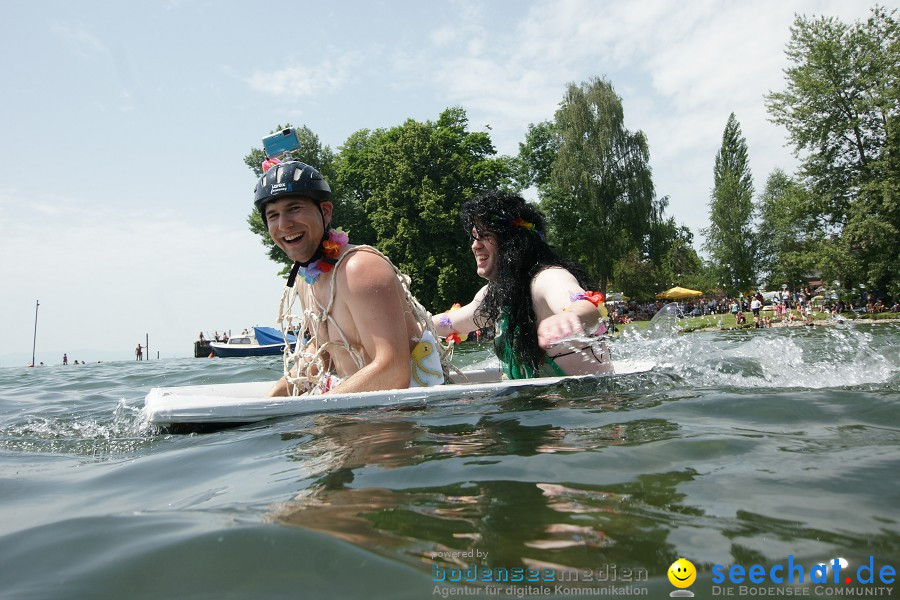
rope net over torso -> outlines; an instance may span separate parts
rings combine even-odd
[[[281,298],[277,320],[285,338],[285,349],[283,357],[284,375],[287,381],[290,395],[319,394],[330,390],[333,379],[328,351],[343,349],[348,353],[358,370],[365,366],[365,361],[361,353],[351,345],[341,328],[331,314],[336,294],[335,284],[337,273],[345,258],[357,251],[371,252],[383,258],[393,269],[401,285],[409,309],[424,331],[429,331],[437,338],[431,316],[411,293],[409,277],[401,272],[387,257],[375,248],[367,245],[359,245],[347,249],[336,262],[331,273],[330,289],[327,304],[323,307],[315,297],[311,286],[302,277],[298,277],[293,286],[286,285]],[[446,374],[452,352],[437,343],[441,364]],[[340,339],[320,341],[319,331],[327,332],[329,321]],[[297,336],[293,348],[287,338],[289,333]]]

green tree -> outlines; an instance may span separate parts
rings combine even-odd
[[[881,157],[871,165],[872,180],[864,185],[859,196],[850,206],[848,222],[842,233],[850,249],[851,254],[861,266],[860,278],[872,287],[886,292],[894,296],[900,296],[900,119],[892,116],[888,122],[886,147]]]
[[[494,157],[496,152],[487,132],[468,132],[468,119],[463,108],[451,108],[442,112],[436,121],[418,122],[410,119],[398,127],[354,133],[343,147],[337,160],[338,179],[348,204],[361,206],[368,222],[364,229],[373,237],[364,241],[373,243],[411,277],[413,294],[428,308],[442,311],[455,302],[471,298],[483,282],[475,274],[467,237],[459,225],[459,209],[462,203],[476,194],[494,188],[516,189],[512,179],[514,167],[509,157]],[[351,241],[359,239],[351,234]]]
[[[714,289],[715,283],[709,277],[707,269],[692,245],[693,235],[686,226],[676,226],[674,218],[663,218],[661,214],[651,225],[651,232],[647,237],[647,245],[643,252],[637,249],[630,251],[615,263],[613,282],[615,289],[620,290],[628,297],[641,301],[654,299],[657,293],[676,285],[704,291]],[[665,197],[661,208],[665,208]]]
[[[553,165],[557,157],[559,141],[554,124],[548,121],[535,124],[529,124],[525,141],[519,144],[519,154],[518,159],[520,167],[519,180],[523,187],[536,186],[542,197],[551,193],[553,183],[552,178]]]
[[[688,228],[676,226],[674,218],[664,215],[668,204],[668,197],[662,197],[652,203],[643,236],[638,246],[628,251],[614,263],[611,281],[615,288],[624,292],[627,296],[641,300],[651,299],[655,293],[672,285],[671,281],[676,280],[683,285],[685,281],[697,282],[704,281],[702,262],[691,245],[693,237]],[[543,122],[529,125],[525,141],[521,143],[518,159],[521,166],[521,183],[525,186],[536,185],[541,198],[554,200],[544,200],[543,207],[548,211],[556,209],[566,201],[565,194],[559,190],[553,178],[553,168],[558,154],[560,141],[555,122]],[[557,220],[553,213],[547,213],[550,219]]]
[[[714,281],[709,275],[707,268],[692,245],[693,235],[686,226],[680,226],[658,261],[657,272],[658,290],[666,289],[675,285],[702,291],[709,291],[716,287]]]
[[[822,245],[825,239],[825,230],[820,218],[814,193],[800,182],[791,178],[781,169],[777,169],[769,175],[759,203],[759,222],[757,233],[761,279],[769,289],[779,289],[783,283],[792,287],[803,282],[806,275],[820,271]]]
[[[412,120],[392,129],[360,130],[350,136],[336,155],[307,127],[297,128],[301,147],[292,156],[318,168],[332,188],[335,209],[334,224],[350,231],[352,243],[372,244],[391,258],[400,269],[411,277],[413,294],[428,308],[440,311],[455,302],[471,297],[481,284],[474,270],[466,236],[460,229],[458,214],[461,203],[476,194],[494,188],[518,190],[513,180],[516,166],[510,157],[498,157],[488,134],[484,132],[469,132],[467,114],[460,108],[450,108],[441,113],[437,121],[422,123]],[[248,218],[251,230],[259,235],[271,258],[288,269],[291,262],[271,240],[259,214],[254,209]],[[244,161],[257,175],[261,175],[262,149],[252,149]]]
[[[801,175],[814,193],[812,197],[819,211],[828,218],[828,234],[819,251],[819,263],[823,278],[840,280],[845,289],[860,283],[896,294],[900,292],[899,248],[900,212],[897,205],[898,181],[898,142],[897,125],[900,114],[900,26],[894,12],[875,5],[867,21],[845,24],[832,17],[807,18],[798,16],[795,20],[786,52],[793,65],[786,72],[786,91],[769,93],[767,103],[773,121],[786,127],[796,154],[803,159]]]
[[[887,124],[890,116],[897,117],[900,80],[900,29],[892,11],[876,6],[867,22],[848,25],[832,17],[808,18],[800,15],[795,18],[786,52],[792,66],[786,70],[786,91],[767,94],[767,106],[774,122],[785,126],[798,157],[803,157],[803,175],[809,178],[816,193],[823,201],[820,210],[838,226],[845,224],[849,213],[849,207],[862,187],[879,174],[870,165],[881,158],[887,139]]]
[[[677,226],[674,217],[666,217],[665,211],[668,206],[668,197],[663,197],[654,203],[654,209],[651,214],[649,232],[645,239],[644,254],[645,268],[651,275],[653,283],[653,294],[677,285],[690,288],[702,282],[703,286],[691,288],[705,290],[710,287],[705,280],[705,271],[702,261],[692,246],[693,236],[689,228],[683,225]],[[627,287],[628,282],[622,282],[621,287]],[[615,279],[619,286],[620,279]]]
[[[657,271],[651,263],[644,257],[639,249],[634,248],[618,259],[613,266],[613,272],[611,281],[616,291],[621,291],[624,295],[633,300],[642,301],[650,300],[660,290]]]
[[[376,148],[380,133],[364,129],[352,133],[340,148],[335,160],[336,180],[339,184],[339,190],[341,205],[340,224],[352,234],[353,243],[375,245],[377,241],[377,236],[366,214],[366,201],[372,194],[371,186],[376,182],[367,171],[367,167],[372,159],[372,151]]]
[[[647,142],[642,132],[631,132],[625,128],[621,99],[606,79],[594,78],[580,85],[570,84],[551,127],[543,124],[529,129],[531,158],[520,150],[520,160],[531,168],[529,172],[542,195],[541,205],[548,217],[550,238],[567,254],[582,264],[605,292],[617,261],[635,249],[642,249],[654,214],[655,202]],[[546,165],[553,162],[548,178]]]
[[[710,203],[710,226],[703,231],[706,237],[704,247],[710,256],[719,284],[732,293],[745,292],[756,285],[756,245],[751,224],[754,192],[751,173],[749,167],[747,146],[734,112],[727,121],[720,149],[715,157],[714,182]]]

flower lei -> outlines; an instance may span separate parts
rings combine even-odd
[[[461,337],[458,332],[452,329],[452,321],[449,316],[450,311],[461,309],[461,305],[458,303],[454,303],[451,308],[439,317],[439,325],[446,328],[451,329],[451,333],[446,336],[445,339],[449,344],[459,344],[468,337]]]
[[[570,293],[569,297],[571,302],[575,302],[581,300],[586,300],[596,307],[602,318],[606,318],[608,313],[604,303],[605,297],[603,293],[598,291],[588,291],[576,293]],[[569,310],[567,308],[563,310]]]
[[[329,238],[322,243],[323,251],[323,257],[314,261],[305,267],[301,266],[298,270],[298,274],[304,278],[309,285],[313,285],[323,273],[327,273],[331,271],[336,263],[342,248],[349,243],[349,237],[347,232],[345,232],[340,228],[329,230]]]
[[[605,298],[602,292],[585,291],[575,294],[570,293],[570,301],[586,300],[592,303],[595,307],[599,307],[600,304],[604,302]]]

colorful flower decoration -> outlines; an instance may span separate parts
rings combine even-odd
[[[276,165],[281,164],[281,161],[278,159],[273,157],[265,159],[262,163],[262,168],[264,173],[267,172],[271,168]]]
[[[323,257],[311,263],[307,266],[298,268],[298,274],[304,277],[304,280],[312,286],[323,273],[329,273],[337,262],[341,249],[349,243],[349,235],[340,228],[329,230],[329,238],[322,243],[323,251]]]
[[[535,227],[533,223],[526,221],[520,217],[514,218],[512,223],[514,227],[520,228],[524,228],[530,230],[534,230]]]
[[[450,312],[461,309],[461,303],[454,303],[449,310],[442,314],[439,319],[439,326],[446,328],[451,329],[451,333],[444,338],[448,343],[455,344],[459,344],[469,337],[467,336],[461,337],[457,331],[452,330],[452,321],[449,315]]]
[[[576,294],[570,294],[570,301],[574,302],[580,300],[586,300],[592,303],[596,307],[598,307],[606,300],[602,292],[596,292],[587,290]]]
[[[586,290],[578,293],[570,293],[570,301],[573,303],[580,300],[587,300],[596,307],[602,318],[606,318],[608,313],[604,302],[606,297],[600,292]],[[569,310],[567,308],[563,310]]]
[[[527,221],[520,217],[516,217],[511,220],[511,225],[515,228],[521,228],[537,234],[541,240],[544,240],[544,233],[538,229],[536,227],[533,223]]]

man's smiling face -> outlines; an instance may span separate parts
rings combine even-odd
[[[472,242],[471,247],[476,263],[476,271],[479,276],[492,282],[496,277],[497,273],[498,251],[498,244],[495,234],[488,232],[483,232],[479,234],[477,230],[473,229],[471,233]]]
[[[330,223],[333,209],[332,203],[327,201],[319,203],[311,199],[303,197],[288,197],[267,203],[263,214],[271,237],[277,246],[282,249],[291,260],[305,262],[311,259],[320,245],[327,223]]]

